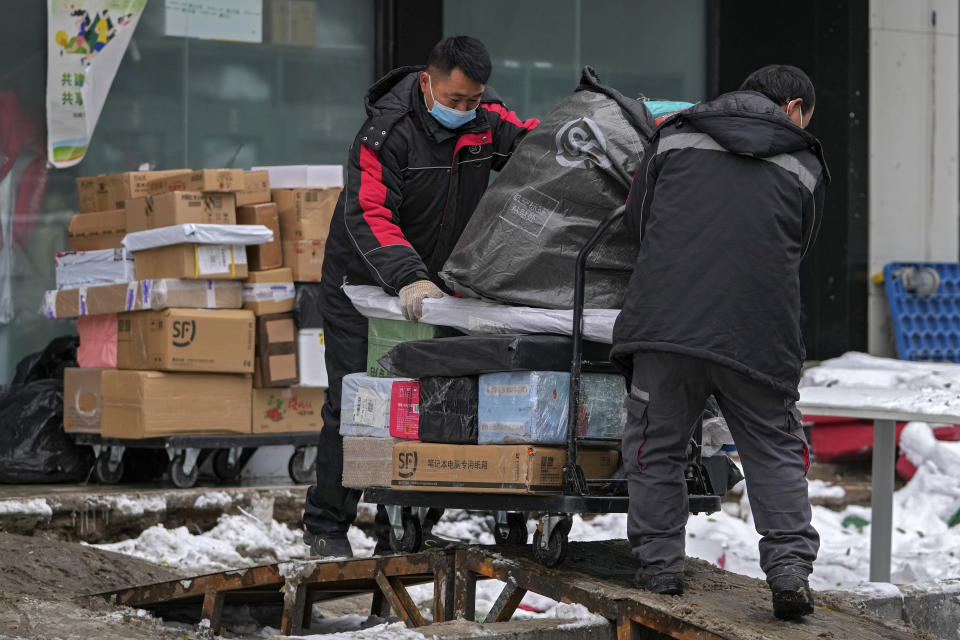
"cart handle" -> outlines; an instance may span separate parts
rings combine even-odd
[[[575,273],[573,314],[571,376],[570,375],[567,444],[567,454],[563,472],[563,493],[570,495],[588,495],[588,487],[582,470],[577,461],[577,446],[576,435],[579,412],[579,395],[581,384],[583,316],[584,309],[586,264],[588,258],[604,234],[612,225],[623,217],[626,205],[620,205],[605,218],[579,252],[576,260]]]

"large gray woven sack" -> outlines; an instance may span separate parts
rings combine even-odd
[[[485,298],[510,304],[561,309],[572,308],[576,255],[608,213],[626,201],[633,175],[643,156],[645,145],[656,123],[641,99],[631,99],[600,83],[590,66],[584,68],[580,86],[543,119],[540,125],[526,136],[496,180],[487,190],[440,274],[449,287],[461,296]],[[620,222],[610,228],[587,261],[585,305],[590,308],[620,308],[637,252],[636,243]]]

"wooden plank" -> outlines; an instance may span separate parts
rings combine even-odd
[[[306,586],[302,583],[295,583],[287,582],[284,587],[284,598],[281,622],[281,635],[293,635],[297,633],[301,630],[305,611],[306,591]]]
[[[399,603],[409,615],[414,624],[407,624],[413,627],[425,626],[426,623],[419,609],[412,599],[404,586],[398,577],[392,576],[387,579],[395,594]]]
[[[477,574],[467,566],[467,562],[470,557],[467,549],[457,550],[454,595],[454,614],[455,618],[475,621],[475,606]]]
[[[209,591],[204,596],[201,613],[201,619],[208,619],[210,628],[214,634],[219,634],[221,626],[222,613],[225,598],[225,594],[213,591]]]
[[[517,585],[515,581],[510,581],[505,584],[504,588],[491,608],[483,622],[484,624],[496,622],[505,622],[510,620],[516,609],[527,592],[527,590]]]
[[[413,627],[424,626],[425,622],[422,617],[418,609],[414,606],[412,610],[407,608],[407,600],[409,600],[409,595],[403,589],[404,599],[395,589],[394,582],[392,581],[380,571],[376,571],[375,579],[386,600],[394,611],[404,622],[409,627]]]
[[[438,557],[434,565],[433,622],[447,622],[454,619],[455,556],[450,554]]]

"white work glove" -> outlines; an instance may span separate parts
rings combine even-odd
[[[422,302],[425,297],[438,298],[444,297],[444,293],[430,280],[418,280],[400,289],[399,294],[403,315],[407,321],[419,321],[422,315]]]

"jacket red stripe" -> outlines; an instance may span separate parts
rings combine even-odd
[[[398,245],[411,246],[402,233],[398,226],[394,223],[391,210],[385,206],[387,189],[382,180],[382,168],[377,152],[362,144],[360,148],[359,162],[361,170],[361,181],[358,197],[364,218],[380,246]]]
[[[526,130],[532,130],[541,122],[537,119],[532,118],[522,122],[513,111],[508,111],[503,105],[496,103],[484,103],[481,106],[490,112],[498,115],[500,119]]]
[[[490,144],[491,137],[491,132],[489,129],[484,131],[465,134],[461,135],[457,140],[453,154],[454,162],[460,149],[465,146],[484,145]]]

